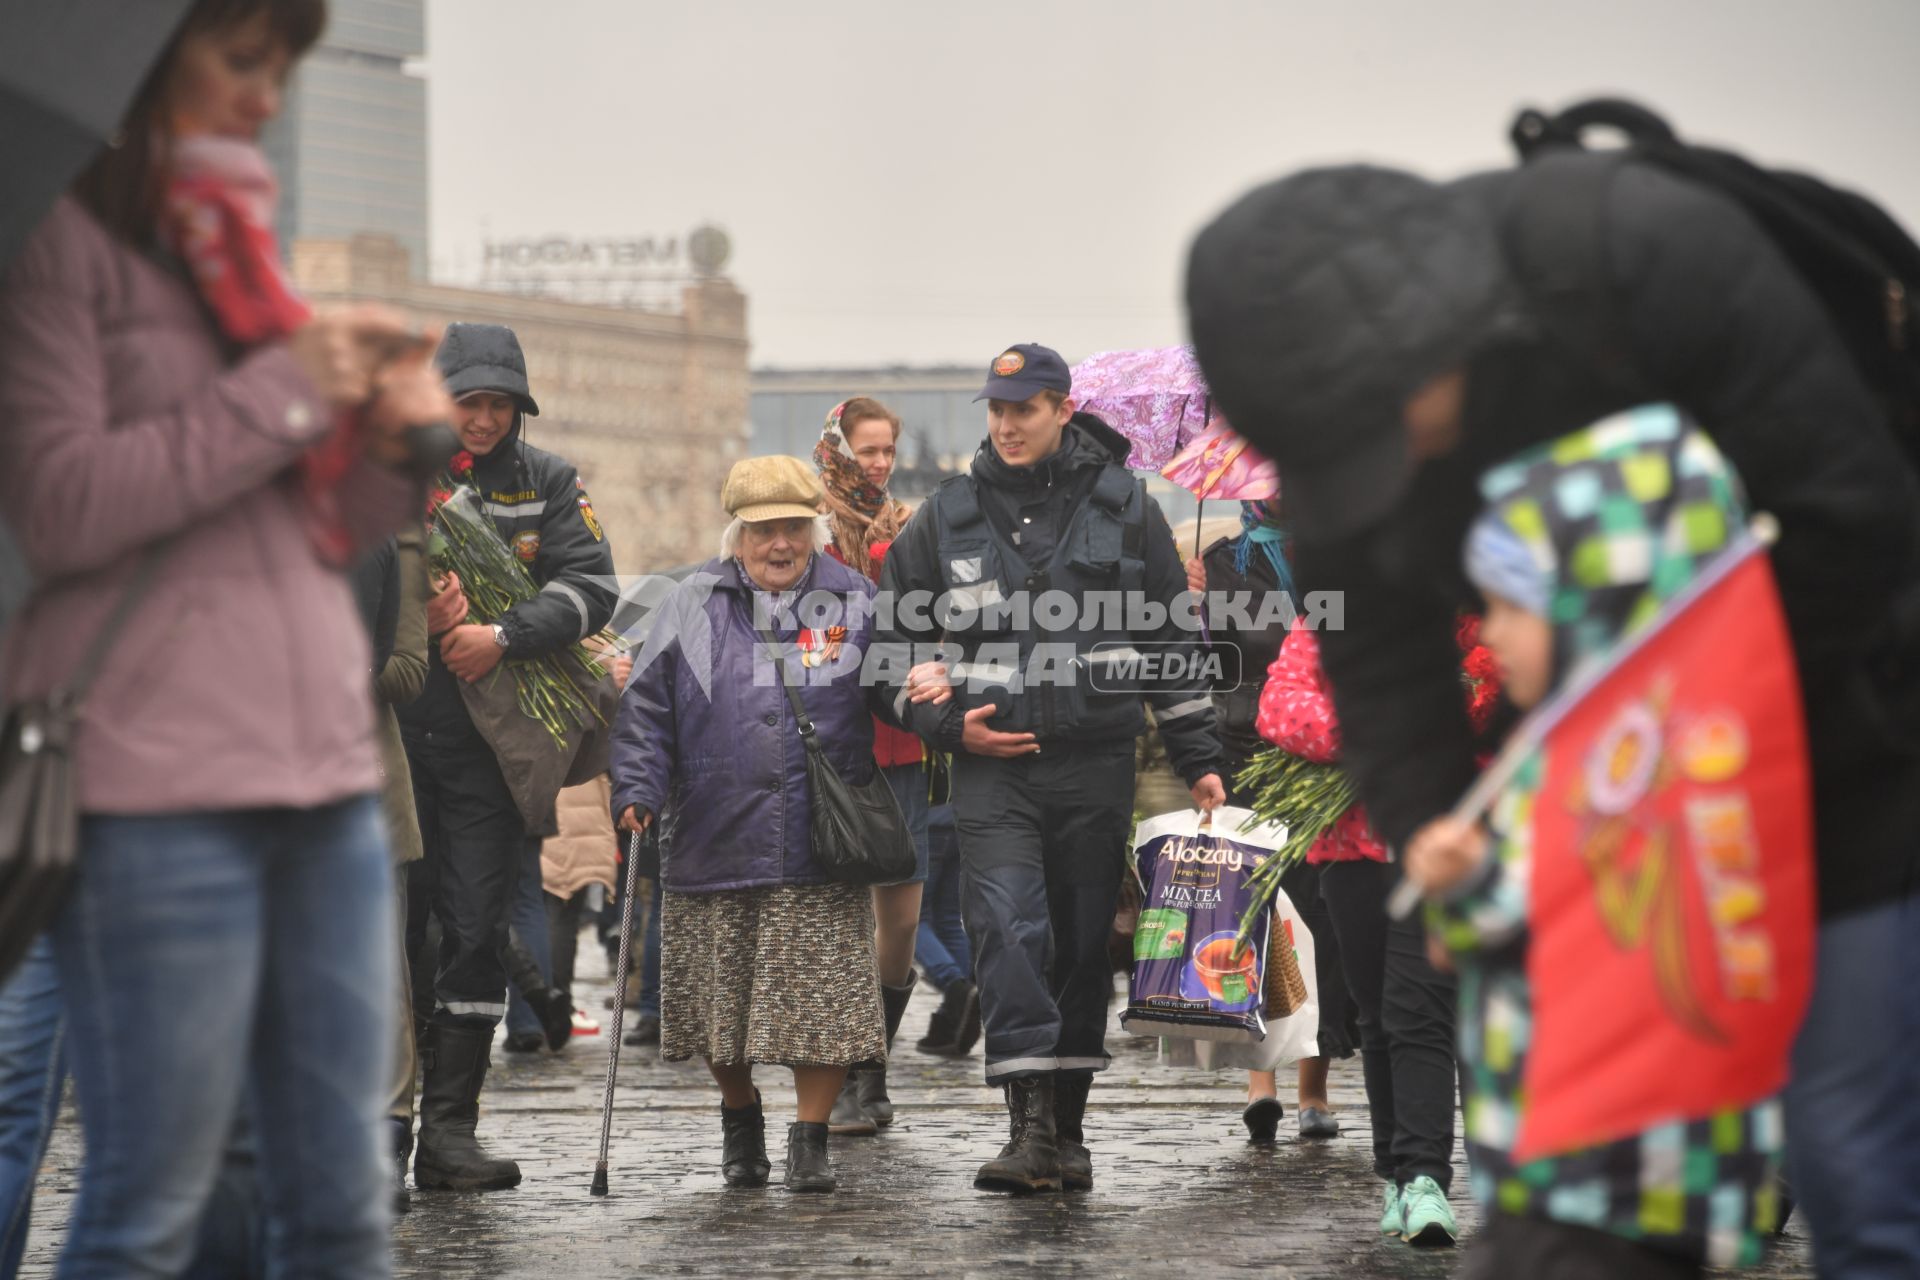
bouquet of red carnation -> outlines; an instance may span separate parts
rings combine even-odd
[[[456,573],[470,607],[468,622],[494,623],[514,605],[535,598],[539,591],[523,564],[503,540],[471,484],[455,483],[455,477],[471,473],[471,455],[456,455],[452,472],[430,495],[428,561],[436,579]],[[558,750],[566,751],[569,727],[584,728],[605,720],[576,678],[583,675],[589,685],[606,675],[594,651],[585,640],[560,653],[531,658],[509,658],[502,664],[515,682],[519,711],[546,727]]]

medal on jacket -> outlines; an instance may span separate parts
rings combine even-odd
[[[835,661],[840,657],[847,633],[846,626],[834,625],[823,630],[803,628],[799,631],[798,642],[803,666],[810,669],[824,666]]]

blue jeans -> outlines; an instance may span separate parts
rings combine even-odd
[[[638,1016],[658,1020],[660,1016],[661,974],[661,922],[664,898],[662,877],[656,875],[653,880],[652,902],[642,940],[640,988],[635,1007]]]
[[[1815,986],[1807,1017],[1796,1043],[1786,1101],[1788,1152],[1794,1193],[1812,1231],[1817,1272],[1828,1280],[1876,1280],[1920,1276],[1920,984],[1920,895],[1823,923],[1818,932]]]
[[[270,1267],[275,1274],[381,1278],[390,1274],[385,1114],[393,1045],[394,907],[384,821],[377,799],[367,796],[311,810],[264,810],[84,819],[76,885],[53,930],[60,985],[69,1025],[68,1049],[85,1138],[85,1171],[58,1274],[61,1278],[171,1276],[185,1268],[195,1250],[197,1227],[219,1176],[245,1090],[255,1137]]]
[[[544,981],[552,985],[551,935],[545,901],[540,838],[527,840],[520,866],[509,919],[511,932],[533,956]],[[511,982],[508,987],[506,1022],[509,1033],[544,1034],[539,1018]]]
[[[914,956],[930,981],[941,991],[972,977],[972,954],[962,922],[960,906],[960,857],[950,805],[941,805],[931,808],[926,835],[929,849],[928,876],[922,899],[920,921]]]
[[[41,936],[0,990],[0,1279],[9,1280],[17,1273],[25,1247],[36,1178],[54,1123],[65,1078],[64,1027],[51,937]]]

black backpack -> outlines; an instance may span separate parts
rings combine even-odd
[[[1890,425],[1915,468],[1920,470],[1920,318],[1915,312],[1920,292],[1920,245],[1874,201],[1801,173],[1763,168],[1733,152],[1684,143],[1663,118],[1632,101],[1596,98],[1551,115],[1529,108],[1518,115],[1509,134],[1524,163],[1565,148],[1584,149],[1584,132],[1597,126],[1619,130],[1629,141],[1624,157],[1646,162],[1733,199],[1762,226],[1821,301],[1864,378],[1885,405]],[[1598,261],[1597,236],[1590,253],[1577,245],[1556,266],[1570,280]],[[1601,194],[1563,192],[1568,201],[1589,201],[1585,214],[1569,209],[1574,225],[1595,225],[1591,211]]]

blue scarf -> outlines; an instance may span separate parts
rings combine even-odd
[[[1232,543],[1235,571],[1243,576],[1247,574],[1252,549],[1257,544],[1274,571],[1279,589],[1291,599],[1295,593],[1287,557],[1287,535],[1283,528],[1267,521],[1263,503],[1242,501],[1240,520],[1243,531]]]

